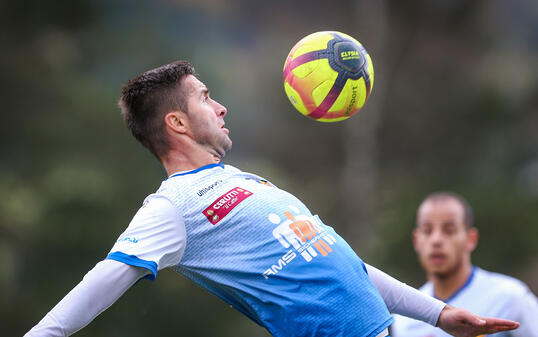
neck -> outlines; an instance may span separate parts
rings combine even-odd
[[[194,138],[188,134],[180,133],[174,133],[169,130],[169,146],[168,153],[162,156],[160,160],[167,172],[168,176],[181,171],[187,171],[196,169],[206,165],[220,163],[226,152],[220,153],[214,148],[208,145],[204,145],[194,140]]]
[[[472,266],[469,262],[460,267],[456,272],[445,275],[432,274],[428,277],[433,284],[435,297],[442,300],[447,300],[452,296],[465,285],[471,275],[472,271]]]
[[[220,156],[209,153],[200,153],[197,155],[193,155],[191,154],[187,155],[171,151],[164,159],[163,157],[161,161],[169,177],[176,172],[193,170],[206,165],[219,163],[221,160]]]

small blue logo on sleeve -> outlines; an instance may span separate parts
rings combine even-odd
[[[117,242],[122,242],[127,241],[133,243],[137,243],[138,241],[138,239],[129,237],[122,237],[117,240]]]

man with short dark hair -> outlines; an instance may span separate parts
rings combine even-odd
[[[338,234],[310,211],[301,201],[262,178],[221,163],[222,159],[232,144],[224,120],[227,109],[211,98],[208,89],[194,74],[194,70],[188,62],[180,61],[148,71],[128,82],[121,91],[120,106],[127,125],[135,137],[157,157],[166,169],[168,176],[155,193],[148,196],[126,230],[119,238],[104,261],[99,262],[70,293],[29,332],[26,336],[66,336],[78,331],[113,303],[131,286],[141,278],[155,279],[159,270],[168,267],[190,279],[225,301],[276,336],[334,336],[383,337],[388,335],[388,327],[393,321],[389,311],[402,313],[440,327],[462,337],[517,328],[516,322],[476,316],[465,310],[457,309],[425,295],[364,263]]]
[[[517,330],[498,333],[496,336],[538,337],[538,328],[534,322],[538,317],[538,306],[536,298],[524,283],[506,275],[489,272],[472,265],[471,254],[478,242],[478,229],[474,226],[473,211],[468,202],[461,196],[450,192],[437,192],[426,197],[417,210],[416,228],[413,232],[413,243],[420,262],[427,275],[428,282],[420,289],[424,292],[454,306],[465,308],[480,315],[493,316],[519,321],[521,325]],[[415,320],[397,316],[396,321],[392,328],[394,337],[443,337],[448,335],[439,329]]]

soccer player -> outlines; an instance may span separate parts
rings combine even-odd
[[[417,212],[416,227],[413,233],[413,243],[421,264],[426,273],[428,281],[420,290],[429,295],[442,300],[451,305],[467,309],[480,315],[500,317],[520,322],[520,329],[494,334],[500,337],[538,337],[538,327],[536,323],[538,316],[538,301],[525,284],[518,280],[508,276],[487,271],[471,264],[471,252],[475,249],[478,239],[478,230],[473,224],[473,212],[467,201],[459,195],[447,192],[437,192],[428,196],[421,204]],[[392,328],[392,334],[396,337],[443,337],[448,335],[440,329],[409,318],[397,316]]]
[[[86,274],[82,281],[43,318],[26,336],[67,336],[81,329],[112,304],[129,288],[141,278],[155,279],[160,269],[171,268],[211,292],[278,337],[329,336],[383,337],[388,335],[388,327],[393,321],[389,311],[403,314],[438,326],[458,336],[470,336],[517,328],[517,322],[492,318],[483,318],[445,304],[401,283],[375,268],[364,264],[341,237],[293,195],[276,187],[265,179],[222,163],[222,159],[232,145],[225,123],[226,108],[211,98],[208,89],[195,75],[193,67],[187,61],[178,61],[146,72],[134,78],[123,87],[119,103],[127,126],[135,137],[157,157],[169,174],[158,190],[147,197],[127,228],[119,237],[107,257]]]

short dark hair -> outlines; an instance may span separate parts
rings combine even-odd
[[[166,113],[172,110],[180,110],[187,113],[187,95],[185,90],[181,90],[182,79],[189,75],[194,75],[195,71],[192,65],[187,61],[177,61],[145,72],[128,81],[122,88],[118,104],[127,127],[138,141],[152,152],[159,160],[168,153],[169,148],[167,135],[164,131],[165,124],[163,119]]]
[[[474,218],[473,209],[465,198],[458,194],[453,192],[443,191],[438,191],[440,192],[435,192],[428,195],[423,201],[421,205],[428,201],[438,201],[447,200],[451,199],[457,201],[462,207],[464,211],[464,222],[468,228],[474,227]]]

